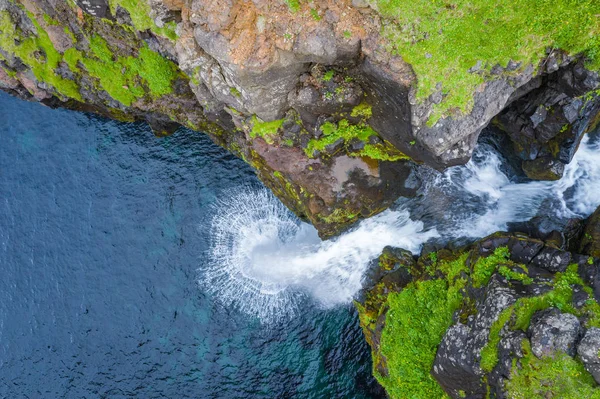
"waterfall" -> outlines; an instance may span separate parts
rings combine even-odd
[[[349,302],[361,288],[362,278],[370,262],[388,245],[399,247],[418,253],[424,243],[433,238],[444,240],[466,237],[478,238],[506,228],[508,223],[529,220],[542,209],[557,218],[583,217],[589,215],[600,203],[600,150],[590,137],[585,136],[573,160],[566,168],[563,179],[552,182],[511,180],[506,171],[505,162],[490,144],[480,144],[469,164],[450,168],[441,174],[425,168],[422,172],[427,181],[416,198],[401,199],[387,211],[361,222],[351,230],[331,240],[321,241],[313,227],[300,221],[266,189],[248,187],[224,194],[216,205],[211,227],[212,244],[208,256],[210,262],[201,270],[200,284],[225,305],[235,307],[266,322],[292,316],[310,302],[326,308]]]

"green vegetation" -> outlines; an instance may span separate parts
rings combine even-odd
[[[317,215],[320,220],[328,224],[346,224],[350,221],[356,219],[359,215],[350,209],[336,208],[331,214],[327,215],[320,215],[322,214]]]
[[[512,368],[512,375],[506,385],[508,397],[514,399],[547,398],[576,399],[583,398],[596,399],[600,398],[600,388],[597,388],[593,377],[587,372],[582,364],[564,353],[558,353],[553,357],[546,357],[539,359],[532,353],[528,339],[523,341],[523,348],[524,356],[520,361],[520,367],[515,363]]]
[[[295,13],[295,12],[299,11],[300,7],[300,1],[298,0],[285,0],[285,1],[289,8],[291,12]]]
[[[33,14],[28,14],[37,30],[37,36],[23,37],[14,24],[9,13],[0,11],[0,46],[7,52],[15,55],[31,68],[37,80],[52,85],[61,95],[81,101],[78,84],[72,80],[63,78],[55,71],[63,61],[75,75],[80,75],[82,66],[93,77],[99,80],[99,87],[107,92],[111,97],[127,106],[137,99],[141,98],[148,94],[155,98],[172,92],[172,82],[180,73],[176,65],[150,49],[145,43],[139,50],[138,57],[123,57],[114,55],[107,42],[99,35],[92,35],[89,39],[90,52],[86,54],[74,47],[69,48],[62,54],[55,49],[47,34],[38,23]],[[45,20],[50,18],[44,15]]]
[[[464,254],[458,258],[450,261],[439,261],[438,270],[445,275],[441,278],[411,283],[400,292],[393,292],[388,295],[386,304],[389,308],[386,318],[386,324],[381,336],[381,353],[377,355],[386,359],[389,376],[383,376],[374,368],[374,374],[392,399],[399,398],[438,398],[447,397],[430,373],[438,346],[443,336],[452,323],[452,315],[463,305],[464,295],[461,293],[467,282],[463,275],[466,270],[465,262],[468,254]],[[437,257],[430,254],[429,259],[437,261]],[[374,359],[376,365],[379,359]]]
[[[573,285],[581,285],[589,295],[593,295],[593,291],[583,283],[577,271],[577,264],[569,265],[565,273],[556,273],[552,290],[539,296],[520,298],[511,306],[503,311],[498,319],[492,326],[488,342],[481,352],[481,366],[483,370],[489,372],[494,368],[498,360],[497,347],[500,340],[500,330],[508,323],[509,329],[526,331],[529,327],[532,316],[538,311],[554,307],[564,312],[573,314],[579,317],[586,316],[588,328],[599,325],[600,319],[600,306],[595,300],[591,300],[581,309],[577,309],[572,305]]]
[[[67,97],[82,101],[78,86],[75,82],[61,77],[56,71],[62,58],[62,56],[54,47],[47,34],[36,21],[32,14],[29,15],[37,31],[37,36],[23,37],[16,27],[7,11],[0,11],[0,46],[3,50],[16,56],[24,63],[31,67],[32,72],[38,81],[45,82],[53,87],[61,94]]]
[[[318,10],[311,8],[310,11],[312,18],[316,21],[320,21],[322,18],[319,14]]]
[[[111,11],[114,15],[118,6],[120,6],[129,12],[133,24],[138,31],[150,30],[156,34],[174,40],[178,39],[175,30],[176,24],[173,22],[166,23],[164,27],[160,28],[156,25],[150,16],[151,9],[147,1],[131,0],[109,0]]]
[[[235,87],[230,87],[229,91],[230,91],[231,94],[237,97],[241,97],[241,92]]]
[[[475,287],[481,287],[487,284],[492,275],[496,270],[499,264],[509,263],[509,258],[510,254],[508,248],[504,247],[500,247],[495,250],[493,254],[487,257],[480,257],[473,267],[472,275],[473,285]]]
[[[499,267],[498,273],[504,277],[508,280],[515,280],[520,282],[525,285],[529,285],[533,283],[533,279],[528,276],[525,268],[521,267],[522,272],[514,270],[504,265]]]
[[[175,64],[167,60],[157,53],[151,50],[145,45],[139,49],[139,58],[115,56],[104,39],[94,34],[90,39],[90,48],[94,57],[87,56],[73,48],[66,50],[64,57],[65,61],[74,71],[78,70],[78,61],[82,64],[90,75],[98,79],[102,88],[113,98],[129,107],[135,100],[144,96],[146,92],[140,83],[146,84],[149,92],[153,97],[159,97],[172,92],[172,82],[180,73]]]
[[[358,117],[366,119],[368,119],[372,117],[372,106],[365,102],[361,102],[361,103],[352,109],[351,116],[354,117]]]
[[[419,259],[420,272],[410,271],[416,279],[400,291],[380,289],[378,284],[367,297],[364,306],[357,306],[362,327],[375,331],[376,323],[382,311],[387,311],[378,349],[373,352],[374,375],[392,398],[438,398],[446,396],[430,374],[439,343],[452,322],[454,313],[460,310],[459,319],[463,320],[464,313],[472,314],[472,300],[466,293],[466,287],[476,286],[483,287],[495,271],[511,280],[527,284],[532,283],[525,266],[516,264],[509,260],[509,250],[505,247],[500,247],[487,257],[479,257],[469,269],[466,262],[474,253],[465,251],[459,256],[433,252]],[[521,330],[526,331],[535,312],[552,307],[571,313],[586,320],[586,327],[600,326],[600,305],[593,298],[593,290],[584,284],[577,271],[577,265],[570,265],[564,273],[556,273],[551,284],[551,290],[539,296],[520,298],[511,306],[503,310],[496,321],[491,326],[487,345],[482,349],[480,367],[487,372],[492,371],[498,361],[498,347],[503,329]],[[524,370],[517,371],[529,379],[527,384],[513,384],[514,389],[522,385],[526,396],[514,396],[515,398],[535,397],[528,389],[539,389],[539,383],[549,371],[566,372],[565,378],[583,378],[581,374],[570,372],[583,369],[576,361],[561,358],[545,359],[528,367],[529,362],[534,360],[526,357]],[[572,305],[573,285],[580,285],[590,296],[590,300],[579,310]],[[393,262],[382,256],[379,261],[382,268],[391,269]],[[379,371],[382,364],[389,374],[383,376]],[[538,371],[542,374],[530,374]]]
[[[384,35],[390,40],[390,50],[398,54],[411,65],[417,75],[418,83],[417,97],[423,99],[436,91],[436,85],[440,82],[445,97],[441,104],[437,105],[428,123],[433,124],[441,117],[471,110],[473,103],[473,95],[476,88],[495,65],[506,67],[511,60],[520,64],[519,69],[523,69],[529,64],[536,66],[544,56],[547,48],[562,49],[571,54],[585,53],[589,59],[587,67],[600,70],[600,2],[596,0],[497,0],[455,0],[450,2],[438,0],[373,0],[380,13],[391,21],[384,28]],[[469,69],[476,66],[479,62],[482,67],[478,73],[470,73]]]
[[[386,325],[381,337],[381,353],[387,360],[389,376],[383,377],[376,372],[376,378],[384,387],[391,398],[439,398],[447,396],[430,374],[438,346],[444,334],[452,323],[452,315],[460,306],[462,298],[455,290],[449,290],[446,282],[441,279],[436,280],[422,281],[410,285],[398,293],[390,293],[387,302],[390,308],[386,317]]]
[[[333,70],[329,70],[323,75],[322,80],[326,82],[330,81],[334,76],[334,74],[335,74]]]
[[[253,138],[260,137],[264,139],[267,143],[272,144],[273,142],[273,137],[277,135],[282,125],[283,125],[284,119],[281,119],[268,122],[265,122],[253,115],[252,120],[252,128],[249,135]]]
[[[410,158],[392,146],[389,142],[382,140],[382,143],[372,144],[369,143],[369,137],[378,135],[372,128],[364,123],[352,124],[347,120],[343,119],[337,124],[329,122],[324,123],[321,127],[323,134],[321,138],[310,140],[305,150],[306,155],[311,158],[315,156],[315,152],[323,153],[326,152],[326,147],[332,145],[341,140],[345,146],[350,143],[353,139],[357,139],[365,143],[364,147],[360,150],[352,152],[351,155],[356,156],[364,156],[375,160],[390,161],[408,160]]]

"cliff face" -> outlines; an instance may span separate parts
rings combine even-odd
[[[324,237],[331,236],[362,217],[368,217],[388,207],[399,196],[412,196],[419,184],[412,172],[416,162],[440,168],[468,161],[481,130],[498,115],[497,122],[509,135],[528,175],[535,178],[556,178],[577,148],[581,136],[595,124],[598,112],[596,64],[598,21],[587,16],[600,13],[600,6],[591,1],[570,14],[556,6],[536,18],[538,32],[526,32],[511,2],[496,4],[494,12],[504,11],[503,22],[490,17],[490,6],[483,1],[475,11],[460,2],[445,8],[418,1],[414,7],[389,1],[167,0],[0,0],[0,87],[20,97],[101,114],[122,120],[145,119],[159,135],[170,133],[180,124],[205,133],[255,167],[261,180],[295,213],[314,224]],[[571,18],[586,41],[570,37],[568,28],[550,23],[560,15]],[[477,29],[480,36],[505,43],[476,42],[471,30]],[[476,23],[465,17],[471,12]]]
[[[600,397],[600,304],[600,289],[598,282],[600,263],[590,238],[598,226],[599,209],[585,224],[580,220],[564,235],[549,235],[545,241],[520,234],[497,233],[461,250],[455,251],[444,249],[414,259],[409,252],[391,248],[385,249],[372,273],[372,284],[357,307],[364,332],[372,349],[374,374],[392,398],[431,398],[435,397],[470,398],[557,398]]]

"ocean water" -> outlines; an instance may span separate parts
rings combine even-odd
[[[239,306],[227,306],[219,290],[212,290],[203,283],[206,269],[215,263],[211,250],[216,218],[224,209],[220,199],[227,197],[232,189],[263,190],[248,166],[213,144],[204,135],[180,128],[172,137],[156,139],[146,125],[121,123],[71,111],[53,110],[0,93],[0,398],[383,398],[382,392],[371,376],[370,352],[359,328],[356,312],[348,302],[326,307],[309,298],[297,303],[293,315],[268,323]],[[273,310],[285,314],[286,307]]]

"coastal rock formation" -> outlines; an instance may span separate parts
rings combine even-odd
[[[387,248],[380,257],[369,279],[368,289],[356,304],[365,336],[372,348],[374,374],[392,398],[417,397],[422,398],[447,396],[454,398],[600,397],[599,374],[600,288],[599,282],[600,259],[593,256],[568,252],[550,242],[532,238],[520,233],[497,233],[460,250],[452,251],[445,249],[423,255],[416,260],[403,250]],[[593,225],[593,216],[587,224]]]
[[[469,161],[481,130],[494,119],[510,137],[528,175],[537,179],[557,179],[572,157],[583,134],[598,123],[598,86],[599,44],[593,39],[598,22],[588,17],[599,13],[600,6],[591,3],[564,10],[559,7],[533,14],[525,25],[512,2],[481,3],[476,11],[424,2],[422,8],[382,1],[211,0],[0,0],[0,88],[20,97],[53,106],[87,111],[126,121],[145,119],[158,135],[170,134],[180,125],[203,132],[253,166],[261,180],[298,216],[312,223],[324,238],[335,235],[356,221],[386,209],[397,197],[413,195],[420,184],[413,171],[418,162],[440,169]],[[475,29],[487,38],[484,43],[464,34]],[[505,12],[502,22],[485,15]],[[570,19],[571,25],[556,23],[559,18]],[[578,26],[577,37],[571,35],[570,26]],[[537,32],[525,31],[536,21]],[[473,13],[473,21],[459,16]]]

